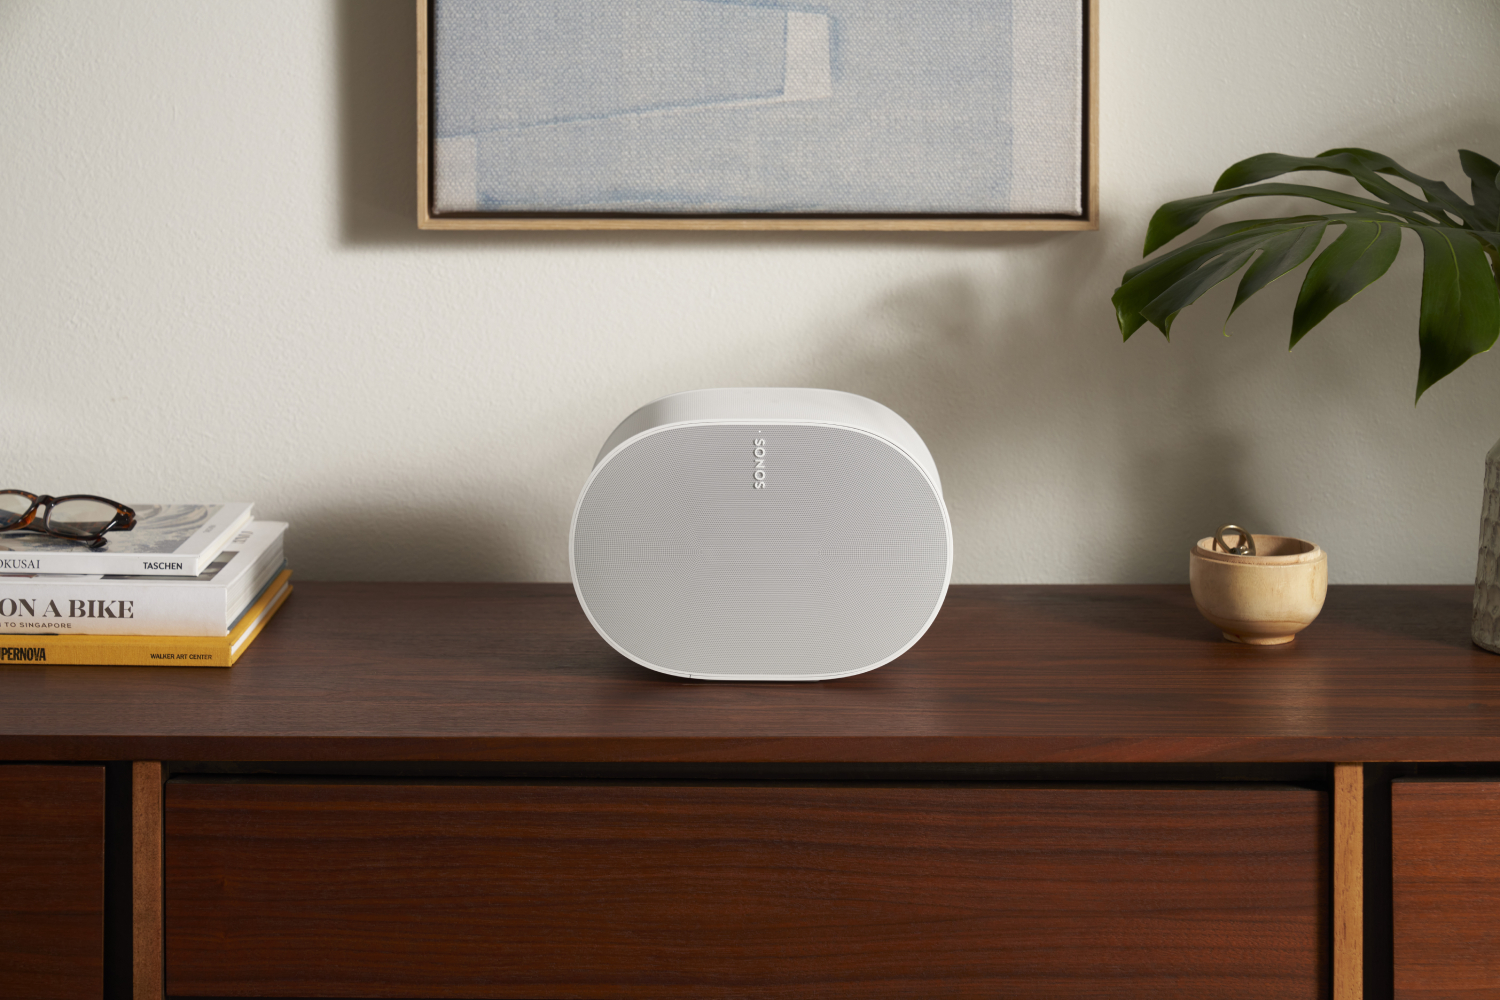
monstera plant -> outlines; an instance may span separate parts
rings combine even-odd
[[[1471,182],[1473,202],[1464,201],[1444,183],[1419,176],[1380,153],[1345,147],[1307,158],[1268,152],[1236,163],[1221,174],[1213,193],[1166,203],[1158,209],[1149,223],[1143,254],[1151,254],[1194,226],[1214,209],[1243,199],[1268,196],[1308,198],[1336,208],[1338,212],[1227,223],[1127,271],[1113,297],[1120,329],[1126,340],[1147,321],[1169,336],[1175,316],[1216,284],[1245,269],[1230,314],[1252,295],[1314,255],[1330,226],[1342,229],[1308,268],[1293,312],[1290,342],[1293,347],[1316,325],[1387,271],[1399,251],[1403,228],[1420,236],[1424,257],[1419,323],[1420,359],[1416,398],[1476,354],[1489,350],[1500,332],[1500,165],[1473,151],[1459,150],[1461,165]],[[1304,171],[1324,171],[1352,178],[1371,198],[1303,184],[1261,183],[1269,178]],[[1399,178],[1416,192],[1391,181]]]
[[[1459,150],[1460,163],[1471,183],[1472,203],[1464,201],[1443,183],[1416,175],[1382,154],[1357,148],[1333,149],[1312,158],[1268,153],[1237,162],[1221,175],[1213,193],[1164,204],[1150,220],[1143,253],[1148,256],[1194,226],[1214,209],[1247,198],[1267,196],[1309,198],[1341,210],[1334,213],[1231,222],[1128,270],[1113,299],[1121,332],[1126,339],[1148,321],[1168,336],[1175,316],[1215,285],[1245,268],[1230,315],[1249,297],[1315,254],[1330,226],[1342,230],[1309,265],[1294,308],[1290,340],[1292,347],[1334,310],[1383,275],[1398,255],[1403,228],[1419,236],[1424,256],[1418,328],[1420,358],[1415,398],[1476,354],[1489,350],[1500,332],[1500,165],[1472,151]],[[1500,654],[1500,445],[1498,441],[1486,459],[1486,484],[1471,633],[1479,646]],[[1371,198],[1313,186],[1263,182],[1283,174],[1319,170],[1352,178]]]

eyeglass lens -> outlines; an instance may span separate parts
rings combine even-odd
[[[20,520],[30,508],[33,501],[23,494],[0,492],[0,527],[4,527],[15,523]]]
[[[88,537],[97,535],[107,529],[119,512],[116,507],[92,499],[63,499],[53,507],[48,522],[48,527],[57,534],[78,537]]]

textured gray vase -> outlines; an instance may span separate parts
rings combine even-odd
[[[1492,652],[1500,653],[1500,441],[1487,454],[1486,467],[1486,481],[1473,610],[1472,637],[1475,643]]]

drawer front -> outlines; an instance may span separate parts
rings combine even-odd
[[[494,997],[1314,997],[1326,995],[1328,940],[1326,795],[1297,788],[1192,789],[709,785],[424,785],[171,782],[167,785],[165,869],[168,992],[195,996]]]
[[[1393,917],[1396,997],[1409,999],[1445,997],[1500,998],[1500,780],[1413,780],[1392,782]]]
[[[99,999],[103,990],[105,776],[102,766],[0,765],[0,997],[39,1000],[78,998]]]

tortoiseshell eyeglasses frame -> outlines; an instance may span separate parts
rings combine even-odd
[[[101,548],[106,544],[105,533],[112,531],[129,531],[136,526],[136,516],[134,510],[116,501],[93,495],[70,495],[59,497],[32,494],[22,490],[0,490],[0,496],[13,495],[28,498],[31,506],[11,524],[0,526],[0,532],[19,530],[35,531],[70,540],[88,542],[89,548]],[[116,514],[102,530],[89,534],[70,533],[54,529],[50,523],[53,512],[58,504],[74,500],[88,500],[114,507]],[[37,521],[38,513],[46,510],[38,526]]]

